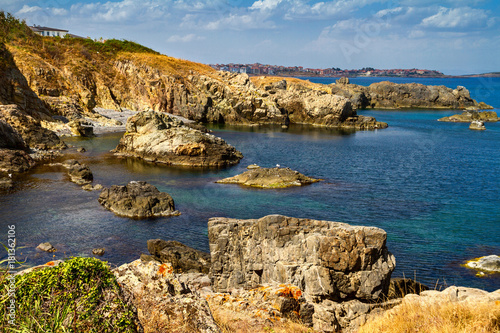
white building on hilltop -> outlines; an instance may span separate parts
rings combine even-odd
[[[35,25],[33,26],[29,26],[30,29],[34,32],[42,36],[61,37],[65,37],[70,32],[67,30],[45,27]]]

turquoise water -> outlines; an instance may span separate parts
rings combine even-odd
[[[17,180],[15,193],[0,196],[0,230],[4,230],[7,238],[7,224],[16,224],[18,245],[25,247],[20,250],[30,265],[73,255],[89,255],[93,247],[106,247],[106,253],[102,258],[116,265],[136,259],[142,253],[147,252],[146,241],[152,238],[173,239],[208,252],[207,221],[210,217],[258,218],[270,214],[282,214],[292,216],[345,222],[358,225],[376,226],[388,231],[388,249],[396,256],[397,268],[393,275],[411,277],[429,285],[459,285],[493,290],[500,289],[500,277],[477,278],[473,271],[460,267],[466,260],[480,256],[500,253],[500,123],[486,123],[487,131],[470,131],[468,125],[437,122],[438,118],[456,113],[452,111],[370,111],[359,111],[388,123],[390,127],[384,130],[353,132],[293,126],[287,131],[277,127],[248,128],[244,127],[213,127],[214,132],[239,149],[245,157],[238,166],[219,170],[195,170],[158,166],[128,159],[117,160],[108,153],[118,142],[120,134],[105,135],[92,139],[69,139],[70,144],[87,147],[88,152],[77,157],[91,166],[96,182],[107,186],[126,183],[131,180],[145,180],[172,195],[182,216],[139,221],[115,216],[97,203],[98,192],[86,192],[68,181],[62,169],[45,167],[39,168],[25,178]],[[214,183],[218,179],[240,173],[252,162],[269,168],[278,164],[326,181],[299,188],[266,190]],[[38,244],[49,240],[59,251],[53,254],[41,253],[34,249]],[[493,99],[483,101],[498,106]]]

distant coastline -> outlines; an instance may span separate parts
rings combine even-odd
[[[417,78],[445,78],[484,77],[500,77],[500,72],[494,72],[478,74],[456,75],[447,75],[436,70],[420,69],[413,68],[411,69],[376,69],[371,67],[367,67],[360,69],[354,69],[350,70],[337,68],[328,68],[324,69],[312,68],[305,68],[301,66],[285,66],[262,64],[258,63],[250,64],[237,64],[232,63],[228,64],[210,64],[211,68],[237,73],[244,73],[250,76],[258,76],[265,75],[283,77],[323,77],[328,78],[347,77],[351,78],[360,77]]]

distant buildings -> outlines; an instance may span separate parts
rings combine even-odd
[[[437,77],[444,76],[444,74],[438,71],[421,69],[382,69],[367,68],[352,70],[343,70],[339,68],[328,68],[324,69],[310,68],[304,68],[301,66],[293,66],[289,67],[273,65],[266,65],[258,63],[250,64],[232,64],[223,64],[209,65],[215,69],[238,73],[244,73],[256,75],[273,75],[296,76],[314,76],[337,77],[346,76],[350,77],[361,76],[378,76],[401,77],[416,77],[420,76],[425,77]]]
[[[85,37],[83,37],[72,34],[69,33],[69,30],[59,29],[55,28],[45,27],[37,25],[29,26],[29,28],[34,32],[42,36],[59,37],[83,38]]]

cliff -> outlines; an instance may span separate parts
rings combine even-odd
[[[414,83],[398,84],[386,81],[374,83],[367,87],[353,84],[350,83],[348,78],[341,78],[334,84],[328,85],[332,93],[343,96],[349,99],[354,106],[359,109],[373,108],[380,109],[398,109],[409,108],[432,109],[465,109],[469,110],[492,109],[492,107],[482,102],[479,103],[471,98],[470,93],[465,87],[459,86],[455,89],[448,88],[444,86],[430,86]]]
[[[306,123],[323,126],[365,129],[386,127],[386,124],[376,122],[373,118],[362,117],[357,115],[349,100],[343,97],[334,95],[326,89],[311,86],[305,81],[291,79],[270,87],[256,84],[245,74],[234,74],[216,71],[208,66],[163,55],[140,45],[127,41],[109,40],[104,43],[94,42],[88,39],[60,38],[46,38],[30,33],[20,22],[16,28],[23,30],[22,36],[17,33],[6,39],[5,52],[11,60],[17,76],[9,85],[10,87],[20,82],[31,91],[17,95],[29,96],[32,101],[30,109],[42,110],[39,117],[44,127],[55,129],[54,121],[60,125],[86,117],[96,120],[107,121],[93,111],[95,107],[111,109],[152,110],[165,112],[202,122],[237,124],[273,124]]]

